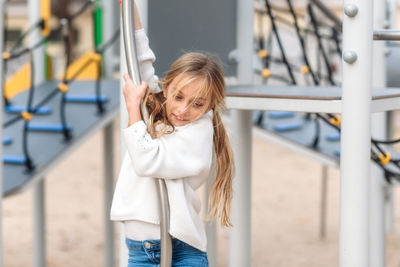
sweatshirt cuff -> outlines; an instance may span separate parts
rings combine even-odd
[[[141,120],[134,123],[128,127],[124,129],[123,130],[124,136],[131,134],[133,134],[137,135],[137,134],[147,130],[147,127],[143,120]]]

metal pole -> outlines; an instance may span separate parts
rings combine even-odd
[[[141,81],[137,57],[135,49],[135,38],[133,29],[134,21],[134,0],[123,0],[122,11],[124,44],[127,63],[128,72],[133,81],[136,85],[140,85]],[[164,179],[158,179],[156,181],[158,190],[160,206],[160,225],[161,247],[161,267],[170,267],[172,258],[172,239],[168,232],[169,230],[169,210],[168,195]],[[147,111],[142,102],[141,108],[141,112],[144,120],[146,121],[148,117]]]
[[[120,92],[120,166],[121,166],[123,158],[126,152],[126,148],[122,136],[122,130],[125,129],[128,122],[128,116],[123,94],[121,89]],[[128,250],[125,244],[125,233],[124,224],[120,222],[120,236],[119,259],[119,267],[126,267],[128,264]],[[124,73],[127,73],[127,68],[123,38],[123,34],[120,34],[120,87],[124,83],[123,76]],[[122,30],[122,18],[120,15],[120,27]]]
[[[230,266],[245,267],[251,267],[251,177],[252,133],[252,111],[232,110],[232,134],[232,147],[234,155],[236,174],[233,183],[233,189],[232,212],[231,219],[233,226],[230,239]],[[247,0],[237,0],[237,26],[238,82],[241,84],[252,84],[253,80],[253,19],[254,21],[253,1]]]
[[[3,207],[2,203],[3,197],[3,163],[4,162],[0,161],[0,267],[4,266],[3,265],[3,230],[3,221],[2,217],[3,211]],[[4,13],[4,6],[5,0],[0,0],[0,51],[4,51],[3,45],[4,33],[3,27],[4,27],[3,21]],[[3,82],[4,77],[3,68],[3,59],[1,56],[0,63],[0,85],[3,85],[4,81]],[[0,125],[2,125],[2,120],[3,122],[2,116],[3,112],[3,101],[0,101]],[[2,155],[2,142],[0,145],[0,155]],[[2,136],[2,127],[0,127],[0,136]],[[3,86],[1,86],[2,89],[1,92],[3,96]]]
[[[104,165],[104,220],[105,242],[104,265],[106,267],[110,267],[114,266],[114,236],[113,225],[109,217],[109,211],[111,207],[113,192],[113,180],[114,166],[113,162],[114,156],[114,147],[113,143],[114,137],[113,129],[115,124],[112,122],[104,128]]]
[[[217,229],[216,220],[206,222],[205,227],[207,238],[207,255],[210,267],[214,267],[218,266],[217,263]],[[216,168],[215,163],[215,154],[213,154],[213,159],[210,174],[205,185],[205,192],[204,196],[205,200],[204,205],[202,205],[204,213],[207,214],[209,203],[209,197],[213,182],[214,182],[214,178],[216,174],[215,172]]]
[[[34,77],[34,85],[38,85],[44,81],[45,75],[44,71],[45,69],[45,50],[43,45],[35,49],[33,53],[34,57],[35,70]],[[41,18],[41,0],[28,0],[29,20],[29,25],[32,25],[38,22]],[[31,45],[35,44],[42,40],[42,36],[39,29],[35,29],[30,36],[29,41]]]
[[[394,231],[394,191],[392,185],[386,185],[385,188],[385,233],[389,233]],[[397,16],[397,0],[387,0],[387,7],[384,25],[385,28],[397,28],[397,21],[396,23]],[[395,122],[394,119],[394,111],[388,111],[387,114],[387,133],[386,138],[391,139],[394,137]]]
[[[370,210],[370,251],[369,255],[370,259],[370,267],[378,267],[385,266],[385,184],[384,175],[381,169],[373,163],[371,163]],[[385,42],[373,42],[372,86],[375,88],[381,88],[386,86],[386,67],[385,52],[386,46]],[[376,113],[372,115],[372,136],[378,139],[384,139],[387,137],[386,126],[386,113]],[[373,28],[383,28],[385,21],[385,2],[378,0],[374,0],[373,21]]]
[[[103,41],[107,41],[111,39],[114,33],[118,27],[118,25],[115,21],[115,17],[116,10],[119,6],[117,1],[102,0],[101,4],[103,12],[103,34],[104,38]],[[104,51],[104,72],[105,78],[109,79],[112,78],[113,73],[116,61],[115,60],[115,49],[109,48]]]
[[[325,239],[326,237],[326,225],[327,219],[326,221],[327,215],[327,190],[328,182],[327,184],[328,174],[328,166],[326,165],[322,165],[322,171],[321,192],[321,197],[320,218],[320,230],[319,235],[320,239]]]
[[[396,41],[400,40],[400,31],[398,30],[374,30],[373,35],[373,39],[376,40],[389,40]],[[379,27],[383,27],[383,24],[382,26]]]
[[[340,160],[341,172],[340,202],[339,267],[362,267],[369,266],[369,210],[370,162],[370,153],[371,123],[370,118],[371,108],[372,72],[372,14],[373,0],[356,1],[352,0],[344,0],[343,34],[343,50],[342,91],[342,115],[341,156]],[[354,17],[349,10],[354,10],[354,6],[359,11]]]
[[[45,188],[44,179],[38,182],[34,187],[33,196],[34,209],[33,210],[33,238],[34,242],[33,247],[33,267],[42,267],[46,266],[46,236],[45,234],[46,230],[45,207]]]
[[[46,254],[45,223],[46,225],[45,216],[45,181],[44,177],[33,186],[34,218],[33,227],[34,231],[33,240],[33,266],[38,267],[42,267],[46,266]],[[33,76],[34,86],[38,85],[44,81],[44,71],[45,67],[44,62],[44,56],[45,52],[43,46],[33,50],[33,56],[35,67],[34,78]],[[41,19],[41,2],[38,0],[28,0],[29,20],[29,24],[32,25]],[[39,28],[37,29],[31,34],[30,41],[31,45],[38,43],[42,38]]]

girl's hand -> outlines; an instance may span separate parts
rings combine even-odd
[[[142,81],[141,85],[136,87],[128,74],[125,74],[123,77],[125,81],[125,83],[123,87],[123,92],[125,99],[127,109],[129,110],[133,108],[136,109],[140,104],[145,94],[148,87],[147,83]]]

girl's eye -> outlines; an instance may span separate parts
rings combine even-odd
[[[184,98],[182,96],[178,95],[176,95],[175,98],[175,100],[181,100]]]
[[[193,103],[194,106],[200,108],[201,106],[202,108],[204,104],[202,103]]]

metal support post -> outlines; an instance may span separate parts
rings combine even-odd
[[[117,16],[119,13],[119,6],[117,1],[102,0],[101,5],[102,3],[103,17],[103,33],[104,39],[102,40],[106,42],[111,39],[114,33],[118,28],[118,20],[116,20]],[[109,79],[112,78],[113,72],[114,72],[116,52],[114,48],[109,48],[104,51],[104,72],[105,78]]]
[[[113,225],[109,217],[109,212],[111,207],[113,192],[113,180],[114,166],[113,162],[114,156],[114,147],[113,143],[114,137],[113,131],[114,127],[114,123],[112,122],[104,128],[104,193],[104,226],[105,240],[104,267],[110,267],[114,266],[114,236]]]
[[[382,171],[375,163],[371,163],[370,208],[370,245],[369,252],[370,267],[378,267],[385,266],[385,184],[384,175]],[[372,86],[376,88],[386,87],[386,69],[385,50],[386,46],[385,42],[373,42]],[[387,138],[386,115],[385,113],[372,114],[372,135],[373,137],[381,140]],[[385,2],[378,0],[374,0],[373,23],[373,28],[383,28],[385,20]]]
[[[394,194],[393,187],[389,185],[385,185],[385,190],[385,232],[389,233],[394,231]],[[387,3],[387,9],[385,13],[385,17],[384,28],[397,28],[397,7],[398,5],[397,0],[389,0],[385,3]],[[386,137],[390,140],[390,139],[394,138],[395,128],[394,111],[388,111],[387,114],[387,133]]]
[[[322,170],[321,191],[321,197],[320,218],[320,227],[319,236],[321,240],[326,238],[326,234],[327,210],[327,200],[328,174],[328,166],[326,165],[322,165]]]
[[[123,158],[126,152],[126,147],[122,137],[122,130],[125,129],[128,124],[128,116],[123,94],[122,91],[122,86],[124,83],[123,74],[127,73],[126,61],[124,45],[123,38],[122,34],[120,34],[120,84],[121,88],[120,93],[120,166],[121,166]],[[126,267],[128,264],[128,250],[125,244],[125,233],[124,224],[120,222],[120,236],[119,267]],[[122,30],[122,17],[120,20],[120,27]]]
[[[33,258],[33,266],[38,267],[42,267],[46,266],[46,253],[45,230],[45,183],[43,178],[33,186],[34,204],[34,236],[33,245],[34,249]],[[45,67],[44,62],[44,48],[43,46],[36,49],[33,54],[35,69],[33,80],[34,82],[34,86],[36,86],[44,81],[44,71]],[[28,0],[29,20],[29,24],[32,25],[38,22],[41,18],[41,3],[37,0]],[[38,43],[42,38],[39,28],[37,29],[31,34],[30,41],[31,45]]]
[[[44,81],[45,75],[44,71],[45,69],[45,54],[44,45],[34,50],[33,55],[34,63],[35,67],[34,80],[34,85],[38,85]],[[38,22],[41,18],[41,4],[39,0],[28,0],[29,20],[29,25],[33,25]],[[30,36],[29,41],[31,45],[38,43],[42,38],[40,31],[40,29],[35,29]]]
[[[235,163],[236,174],[233,183],[233,189],[232,212],[231,219],[233,226],[230,237],[230,266],[235,267],[251,267],[251,181],[252,131],[252,111],[232,110],[232,126],[231,130],[233,134],[231,140]],[[253,1],[247,0],[237,0],[237,40],[238,70],[237,74],[239,84],[251,84],[253,81],[253,24],[254,18]]]
[[[385,190],[385,182],[382,171],[375,163],[371,163],[370,198],[370,212],[369,216],[370,220],[369,232],[370,236],[370,244],[369,253],[370,267],[380,267],[385,266]],[[384,139],[385,131],[385,113],[380,113],[378,114],[373,114],[372,118],[373,132],[373,136],[378,139]]]
[[[34,267],[46,267],[46,236],[45,231],[46,233],[45,204],[45,184],[44,179],[34,185],[33,198],[33,203],[34,207],[33,212],[33,264]]]
[[[216,220],[206,222],[205,227],[207,239],[207,255],[210,267],[214,267],[218,266],[217,263],[217,229]],[[215,163],[215,154],[213,154],[213,163],[211,169],[210,174],[205,185],[204,204],[203,206],[204,214],[207,214],[209,203],[209,197],[216,173],[215,172],[216,168]]]
[[[3,211],[3,207],[2,203],[3,197],[3,163],[4,162],[0,161],[0,267],[4,266],[3,265],[3,221],[2,217]],[[0,51],[4,51],[3,44],[4,32],[3,28],[4,26],[3,21],[4,13],[3,15],[4,10],[4,6],[5,0],[0,0]],[[3,62],[3,60],[1,56],[0,63],[0,84],[4,84]],[[3,121],[2,116],[2,112],[0,112],[0,124],[1,126]],[[2,111],[3,109],[3,101],[0,101],[0,110]],[[2,142],[0,145],[0,155],[2,155]],[[0,136],[2,136],[2,127],[0,127]]]
[[[122,0],[122,29],[125,52],[128,72],[133,81],[133,84],[140,85],[141,81],[137,56],[135,47],[134,20],[134,0]],[[157,188],[159,204],[159,209],[161,245],[161,251],[160,266],[163,267],[171,266],[172,256],[172,238],[169,234],[170,212],[168,198],[168,194],[164,178],[158,177],[155,181]],[[144,121],[146,122],[149,118],[148,111],[142,101],[140,111]]]
[[[340,201],[339,244],[339,267],[362,267],[369,266],[369,204],[370,168],[371,108],[372,74],[372,26],[373,0],[358,1],[344,0],[343,34],[343,50],[342,91],[342,113],[341,156],[340,160],[341,172]],[[359,11],[355,16],[352,12],[353,6]]]
[[[395,206],[394,203],[394,190],[393,186],[389,185],[385,185],[384,188],[384,195],[385,203],[384,201],[385,217],[385,233],[393,233],[394,229],[394,216],[395,218],[394,211]]]
[[[251,186],[252,138],[252,111],[246,111],[232,110],[232,131],[234,134],[231,141],[234,155],[236,174],[233,183],[233,192],[232,211],[231,218],[233,226],[230,238],[230,266],[233,267],[251,266]]]

